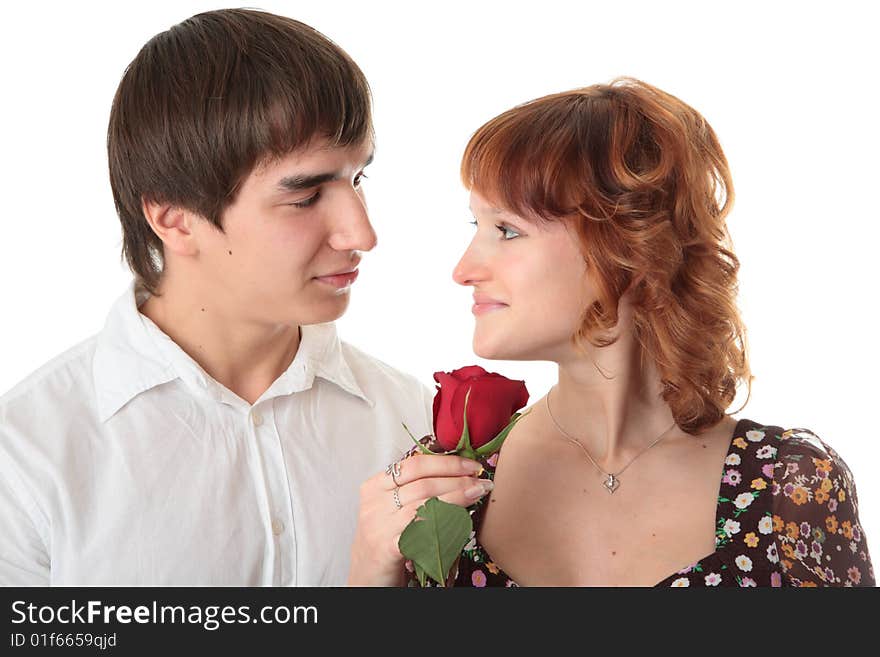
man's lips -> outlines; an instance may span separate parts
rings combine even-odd
[[[359,271],[356,269],[322,276],[315,277],[314,279],[337,288],[343,288],[352,284],[357,279]]]

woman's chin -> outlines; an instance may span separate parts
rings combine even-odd
[[[490,360],[523,360],[524,358],[515,349],[511,349],[509,346],[503,346],[479,339],[475,336],[472,346],[475,355],[483,359]]]
[[[543,340],[539,337],[531,336],[527,338],[522,336],[515,340],[511,335],[504,336],[492,335],[478,331],[473,336],[472,347],[474,354],[482,359],[491,360],[524,361],[556,361],[559,354],[559,343]]]
[[[479,339],[475,334],[472,343],[472,349],[475,355],[481,358],[491,360],[498,359],[495,355],[495,349],[484,341]]]

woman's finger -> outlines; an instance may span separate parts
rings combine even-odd
[[[419,479],[430,478],[455,477],[468,475],[475,476],[482,472],[482,466],[475,460],[452,455],[437,455],[417,454],[397,462],[398,464],[397,474],[392,475],[384,472],[377,477],[383,487],[390,490],[397,486],[403,486]]]
[[[479,483],[469,483],[465,486],[459,486],[438,495],[420,496],[407,502],[395,515],[406,515],[410,521],[415,515],[415,510],[422,506],[430,497],[436,497],[442,501],[467,508],[493,490],[493,482],[486,480],[479,480]]]
[[[429,498],[446,496],[459,493],[459,499],[468,499],[466,491],[470,490],[475,497],[469,498],[471,503],[493,487],[492,481],[472,477],[456,476],[458,477],[422,478],[402,486],[397,490],[402,507],[417,501],[423,502]]]

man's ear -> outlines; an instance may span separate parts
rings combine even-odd
[[[146,200],[142,200],[142,209],[144,216],[152,229],[163,243],[166,252],[171,252],[183,256],[193,256],[198,254],[199,249],[193,229],[194,222],[198,219],[194,213],[174,205]]]

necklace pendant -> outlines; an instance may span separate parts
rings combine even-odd
[[[614,474],[608,474],[607,480],[603,482],[603,485],[610,494],[613,494],[620,485],[620,481],[616,478]]]

